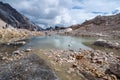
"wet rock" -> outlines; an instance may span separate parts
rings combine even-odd
[[[75,71],[74,70],[73,68],[69,68],[67,72],[68,73],[70,74]]]
[[[29,48],[23,51],[27,52],[31,52],[33,50]]]
[[[24,41],[20,41],[22,42],[17,42],[9,43],[9,45],[14,46],[21,46],[26,44],[26,42]]]
[[[18,42],[12,42],[4,43],[0,44],[2,47],[2,45],[5,46],[11,47],[22,46],[26,44],[26,42],[25,41],[22,41]]]
[[[18,55],[22,53],[18,50],[13,52],[14,55]]]
[[[102,39],[99,39],[93,43],[94,45],[104,47],[115,49],[120,49],[120,44],[116,42],[107,41]]]
[[[97,46],[108,47],[109,45],[106,40],[100,39],[98,39],[98,40],[93,43],[93,44]]]

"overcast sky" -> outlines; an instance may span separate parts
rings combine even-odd
[[[111,15],[113,13],[119,12],[117,11],[120,10],[120,0],[0,0],[1,1],[9,3],[13,7],[26,16],[32,21],[44,27],[45,26],[51,25],[49,26],[59,25],[70,26],[70,25],[82,23],[84,21],[92,18],[98,15]],[[117,9],[119,10],[116,10]]]

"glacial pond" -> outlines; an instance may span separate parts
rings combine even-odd
[[[83,44],[83,42],[87,41],[88,39],[90,42],[90,39],[80,38],[68,36],[53,35],[51,36],[46,36],[34,37],[30,40],[28,44],[27,44],[23,47],[21,48],[26,48],[30,47],[34,49],[51,49],[66,50],[76,50],[74,51],[81,49],[90,49],[88,50],[93,49]]]

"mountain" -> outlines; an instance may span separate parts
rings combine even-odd
[[[0,3],[0,19],[7,23],[8,24],[14,27],[14,28],[18,28],[27,29],[32,31],[37,30],[38,31],[42,29],[41,27],[40,29],[40,27],[36,25],[31,22],[30,21],[30,20],[23,15],[19,13],[16,9],[12,8],[9,4],[1,2]]]
[[[119,36],[120,38],[120,12],[119,14],[108,16],[98,16],[90,20],[86,20],[84,23],[71,26],[71,27],[74,31],[72,32],[77,35],[85,34],[90,35],[91,34],[95,34],[95,35],[99,33],[106,35]]]

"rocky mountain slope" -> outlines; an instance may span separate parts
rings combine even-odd
[[[108,36],[108,35],[120,37],[119,34],[120,36],[120,12],[119,14],[108,16],[98,16],[93,19],[89,20],[87,20],[83,23],[80,25],[81,24],[71,26],[72,29],[74,29],[73,34],[80,35],[85,33],[87,35],[98,35],[102,36],[100,35],[104,36]]]
[[[36,25],[31,22],[30,21],[30,20],[23,15],[21,14],[17,11],[15,10],[17,9],[12,8],[9,4],[1,2],[0,3],[0,19],[7,23],[9,25],[13,26],[15,28],[19,28],[31,30],[33,31],[34,30],[39,30],[43,29],[41,28],[40,27]]]

